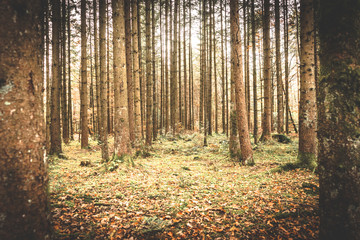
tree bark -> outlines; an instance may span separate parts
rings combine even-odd
[[[263,132],[261,137],[261,141],[267,141],[271,139],[271,113],[272,115],[271,108],[271,72],[270,49],[270,0],[264,0],[264,5],[263,28],[263,49],[264,67],[263,71],[264,87],[264,103],[263,122],[262,124],[263,128]]]
[[[146,0],[145,2],[146,20],[146,142],[145,142],[148,147],[152,144],[152,121],[151,117],[152,113],[152,78],[152,74],[151,47],[151,28],[150,15],[151,11],[150,0]]]
[[[80,112],[81,118],[81,148],[88,148],[88,113],[87,115],[88,109],[88,100],[87,77],[87,51],[86,22],[86,0],[81,0],[81,87],[80,96],[81,108]]]
[[[257,78],[256,57],[256,39],[255,18],[255,6],[254,1],[256,0],[251,0],[251,19],[252,25],[251,23],[252,29],[252,51],[253,59],[252,57],[253,65],[253,111],[254,115],[253,122],[253,128],[254,144],[257,144],[258,140],[258,113],[257,84]]]
[[[279,133],[283,133],[284,131],[284,115],[283,108],[284,110],[283,101],[283,87],[282,74],[282,70],[281,65],[282,67],[281,59],[280,38],[280,13],[279,0],[275,0],[275,30],[276,52],[276,68],[277,90],[277,132]]]
[[[235,96],[236,108],[238,131],[240,143],[242,163],[254,164],[252,151],[249,133],[245,97],[245,91],[243,79],[242,62],[242,54],[240,33],[239,22],[239,5],[238,0],[230,0],[230,17],[231,43],[232,73],[235,89]]]
[[[107,130],[108,126],[107,125],[107,97],[106,74],[106,36],[105,38],[106,30],[106,4],[105,0],[99,0],[99,16],[100,22],[99,26],[100,38],[100,47],[99,51],[100,57],[100,104],[101,111],[100,124],[100,138],[102,153],[102,159],[106,161],[109,157],[108,149]]]
[[[127,107],[128,113],[128,118],[130,141],[133,144],[135,140],[135,130],[134,107],[134,82],[132,76],[133,72],[132,61],[133,55],[132,57],[131,51],[132,47],[131,40],[132,35],[130,13],[130,1],[124,1],[123,3],[124,7],[123,12],[125,16],[125,35],[122,35],[122,32],[120,32],[120,38],[124,37],[125,42],[126,54],[126,69],[127,89],[127,93],[128,103]],[[124,23],[119,23],[121,28],[121,26]]]
[[[138,38],[138,27],[137,8],[138,8],[136,0],[132,0],[131,4],[132,18],[132,26],[133,46],[132,44],[133,50],[133,61],[134,91],[135,91],[134,98],[134,108],[135,118],[134,122],[135,132],[135,138],[138,139],[140,138],[141,132],[140,134],[141,128],[141,115],[140,102],[141,104],[140,97],[140,81],[139,56],[138,43],[139,45]]]
[[[318,124],[319,154],[318,152],[320,191],[320,239],[332,240],[337,239],[360,239],[360,150],[359,132],[360,110],[359,106],[360,98],[360,44],[359,40],[360,36],[360,1],[345,0],[340,3],[334,0],[320,0],[320,12],[319,31],[321,51],[321,76],[319,80],[318,99],[317,98],[319,120]]]
[[[1,141],[0,152],[0,219],[0,239],[51,239],[50,215],[47,191],[48,187],[47,164],[44,158],[45,131],[43,95],[43,75],[42,71],[43,43],[42,34],[43,14],[42,1],[38,0],[28,1],[17,1],[16,5],[12,0],[3,0],[0,6],[0,21],[2,25],[0,32],[0,108],[1,115],[0,122],[0,137]],[[60,1],[52,1],[54,34],[52,39],[58,41],[58,29],[60,17]],[[61,153],[61,142],[57,142],[52,139],[52,153]],[[58,48],[56,48],[53,69],[58,67]],[[58,82],[54,85],[59,84],[58,71],[53,78]],[[60,139],[60,128],[55,132]],[[59,116],[60,112],[55,116],[53,111],[53,118]],[[58,117],[56,124],[61,125]],[[54,47],[59,47],[57,42]]]
[[[126,35],[126,22],[127,16],[126,11],[131,12],[126,5],[130,3],[124,3],[124,0],[112,0],[113,18],[113,47],[114,66],[113,64],[114,72],[114,90],[115,118],[114,116],[115,124],[114,133],[115,137],[114,150],[117,157],[122,157],[125,155],[130,153],[129,131],[129,127],[128,96],[127,78],[129,73],[127,68],[128,64],[127,53],[129,46],[126,46],[126,38],[132,35]]]
[[[60,31],[60,0],[52,0],[52,73],[51,96],[51,114],[50,137],[50,142],[51,140],[49,155],[59,155],[62,151],[61,141],[60,114],[60,86],[61,82],[60,75],[60,54],[59,52],[60,48],[59,43]]]
[[[314,23],[313,0],[302,0],[300,5],[301,9],[300,21],[301,27],[300,32],[301,50],[300,61],[301,59],[300,70],[300,96],[299,119],[299,146],[298,159],[302,165],[312,169],[316,167],[316,100],[315,77],[314,45]]]

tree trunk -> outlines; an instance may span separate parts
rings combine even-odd
[[[254,164],[252,151],[249,133],[245,97],[245,91],[243,79],[242,62],[242,57],[241,42],[239,24],[239,7],[238,0],[231,0],[230,3],[230,18],[231,27],[230,25],[231,35],[231,43],[232,73],[235,89],[235,96],[236,108],[238,131],[240,143],[242,161],[243,163]]]
[[[108,149],[107,130],[108,126],[107,125],[107,97],[106,74],[106,36],[105,38],[106,30],[106,4],[105,0],[99,0],[99,18],[100,22],[99,26],[100,36],[100,47],[99,51],[100,55],[100,101],[101,115],[100,120],[101,118],[100,129],[100,138],[102,153],[102,159],[106,161],[109,157]]]
[[[113,64],[114,72],[114,103],[115,107],[114,118],[115,122],[114,135],[115,140],[114,147],[114,151],[117,157],[122,157],[122,156],[130,153],[129,136],[128,97],[127,78],[129,73],[127,68],[128,66],[127,51],[130,51],[130,46],[126,46],[126,38],[132,35],[126,35],[126,21],[129,21],[126,11],[130,14],[130,9],[128,8],[129,2],[124,4],[124,0],[112,0],[113,18],[113,47],[114,66]]]
[[[300,60],[301,58],[300,71],[300,96],[299,119],[299,146],[298,159],[302,165],[312,169],[316,167],[316,99],[314,63],[314,25],[313,4],[313,0],[301,0],[301,10],[300,21],[301,27],[300,31],[301,37],[301,53]]]
[[[138,139],[140,138],[141,132],[140,134],[141,128],[141,115],[140,102],[141,104],[140,97],[140,86],[139,65],[138,38],[137,11],[138,5],[136,1],[137,0],[132,0],[131,4],[132,18],[132,32],[133,46],[132,44],[133,50],[133,71],[134,81],[133,79],[135,95],[134,96],[134,109],[135,117],[134,121],[135,133],[135,138]]]
[[[257,144],[258,140],[258,134],[257,136],[258,130],[258,112],[257,91],[257,78],[256,57],[256,40],[255,19],[255,6],[254,1],[256,0],[251,0],[251,12],[252,40],[252,51],[253,59],[252,57],[253,65],[253,109],[254,115],[253,128],[254,144]]]
[[[176,130],[177,112],[177,100],[178,96],[177,89],[177,19],[178,1],[180,0],[175,0],[174,10],[173,25],[172,47],[172,53],[171,58],[172,56],[171,65],[171,70],[170,89],[171,93],[170,98],[170,108],[171,122],[171,126],[174,136],[176,132]]]
[[[287,0],[283,0],[284,16],[284,45],[285,65],[285,112],[286,110],[285,117],[285,130],[286,134],[289,134],[289,113],[290,109],[289,108],[289,72],[288,53],[288,17]]]
[[[62,130],[63,140],[65,144],[69,143],[69,128],[67,108],[67,81],[66,67],[67,69],[66,60],[66,29],[66,0],[62,0],[62,94],[61,101],[62,122]]]
[[[96,105],[97,113],[96,117],[97,127],[97,134],[100,135],[101,113],[100,94],[100,88],[99,69],[99,52],[98,48],[99,44],[98,32],[97,23],[98,22],[97,17],[97,0],[93,0],[93,5],[94,25],[94,44],[95,72],[96,95]]]
[[[49,33],[50,35],[49,27],[50,29],[50,17],[49,4],[49,0],[46,0],[45,25],[45,56],[46,70],[45,74],[46,88],[46,111],[45,109],[46,115],[46,149],[47,153],[49,153],[50,147],[50,134],[51,116],[51,112],[50,108],[51,102],[50,95],[51,89],[50,68],[50,59],[49,55],[50,38]]]
[[[146,0],[145,2],[146,6],[145,5],[146,17],[146,146],[150,146],[152,142],[152,121],[151,117],[152,113],[152,92],[151,94],[152,88],[152,71],[151,66],[152,68],[151,55],[151,44],[150,40],[151,36],[151,28],[150,15],[151,11],[150,0]]]
[[[271,108],[271,72],[270,49],[270,0],[264,0],[264,5],[263,28],[263,37],[264,41],[263,45],[264,63],[264,67],[263,71],[264,73],[263,79],[264,77],[264,104],[263,121],[262,125],[263,127],[263,132],[261,138],[262,141],[267,141],[271,139],[271,113],[272,115]]]
[[[52,3],[52,70],[51,99],[51,114],[50,137],[51,142],[49,155],[59,155],[62,151],[61,141],[60,114],[60,86],[61,82],[60,75],[60,54],[59,52],[60,48],[59,43],[60,31],[60,0],[53,0]]]
[[[317,101],[318,107],[319,124],[318,128],[319,150],[318,158],[319,162],[320,198],[320,239],[360,239],[360,153],[359,149],[360,145],[359,136],[360,128],[359,124],[360,118],[359,98],[360,86],[360,44],[359,40],[360,32],[360,2],[348,0],[340,2],[333,0],[320,0],[320,6],[321,12],[320,16],[319,29],[321,52],[321,74]]]
[[[152,45],[151,43],[152,51],[152,81],[153,79],[152,88],[152,100],[153,104],[152,111],[153,109],[152,118],[152,123],[153,139],[155,140],[157,137],[157,112],[158,114],[157,107],[157,92],[156,84],[157,80],[156,75],[156,64],[155,43],[155,24],[156,26],[155,19],[155,8],[154,10],[155,5],[154,1],[152,1],[151,12],[151,17],[152,21],[151,25],[152,29],[151,31],[152,35]]]
[[[124,1],[121,4],[124,8],[122,12],[125,16],[125,36],[119,28],[120,33],[118,33],[118,38],[124,38],[125,42],[126,54],[126,65],[127,93],[128,103],[126,107],[128,111],[128,117],[127,121],[129,125],[129,130],[130,142],[134,144],[135,138],[135,130],[134,107],[134,82],[132,76],[133,72],[132,63],[133,63],[132,59],[133,57],[131,53],[132,46],[131,42],[132,32],[131,28],[130,9],[130,1]],[[119,22],[120,27],[124,24]],[[118,66],[122,65],[121,61]],[[121,18],[120,21],[124,21]],[[122,92],[124,90],[119,90]]]
[[[0,137],[1,141],[0,152],[0,206],[1,212],[0,239],[51,239],[50,213],[48,201],[47,166],[44,156],[45,130],[45,124],[43,116],[43,76],[41,63],[43,55],[42,45],[43,41],[41,27],[43,23],[42,1],[38,0],[13,2],[9,0],[4,0],[0,6],[2,28],[0,28],[0,59],[0,110],[1,114],[0,127]],[[58,30],[60,18],[60,1],[52,1],[53,17],[53,40],[58,41]],[[52,149],[54,154],[61,152],[61,142],[56,142],[60,136],[60,121],[57,117],[57,131],[52,130],[52,134],[57,133],[57,139],[52,139]],[[56,48],[53,69],[58,68],[58,48]],[[59,72],[55,71],[56,87],[59,82]],[[52,114],[53,119],[61,114],[58,110],[57,114]],[[24,14],[19,14],[19,10],[24,10]],[[53,105],[53,110],[60,105]],[[58,47],[58,43],[54,43],[55,47]],[[53,95],[59,97],[59,93]]]
[[[276,68],[277,90],[277,132],[279,133],[283,133],[284,131],[284,115],[283,108],[284,110],[283,101],[283,87],[282,76],[281,59],[280,38],[280,13],[279,0],[275,0],[275,30],[276,52]]]
[[[188,107],[187,107],[188,99],[187,92],[188,94],[187,87],[187,66],[186,57],[187,59],[186,52],[186,20],[185,22],[186,16],[186,2],[187,1],[183,0],[183,51],[184,57],[183,61],[184,67],[184,118],[183,120],[185,129],[188,129]]]
[[[80,112],[81,118],[81,148],[88,148],[88,113],[87,115],[88,109],[88,99],[87,76],[87,50],[86,46],[87,42],[86,31],[86,0],[81,0],[81,89],[80,94],[81,108]]]

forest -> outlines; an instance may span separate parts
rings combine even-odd
[[[0,0],[0,239],[18,240],[67,239],[284,239],[360,240],[360,0],[38,0]]]

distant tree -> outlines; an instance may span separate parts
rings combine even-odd
[[[0,38],[0,110],[1,114],[0,125],[0,137],[1,141],[0,152],[0,239],[51,239],[50,214],[48,201],[47,166],[44,156],[45,131],[43,95],[43,76],[41,63],[43,58],[42,39],[42,31],[43,9],[41,0],[20,0],[15,2],[11,0],[2,0],[0,6],[1,19]],[[54,19],[53,23],[55,32],[53,40],[58,39],[58,31],[60,11],[60,2],[53,0],[52,5]],[[62,144],[53,138],[52,145],[52,153],[60,153]],[[60,137],[59,117],[56,122],[58,127],[52,134],[57,133],[56,137]],[[57,111],[52,117],[59,116],[61,112]],[[59,84],[57,72],[54,77]],[[58,54],[58,48],[53,51]],[[54,47],[58,46],[56,42]],[[59,107],[54,105],[53,108]]]
[[[326,240],[345,239],[360,239],[360,149],[360,142],[359,138],[360,128],[360,56],[360,1],[346,0],[340,3],[335,0],[320,0],[320,7],[319,31],[321,51],[320,57],[321,69],[317,101],[318,107],[318,129],[319,149],[318,158],[319,162],[320,196],[320,239]]]

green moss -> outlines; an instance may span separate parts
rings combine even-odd
[[[303,168],[306,168],[313,171],[316,169],[317,165],[317,161],[316,154],[314,153],[308,153],[300,152],[299,150],[298,155],[298,165]]]

